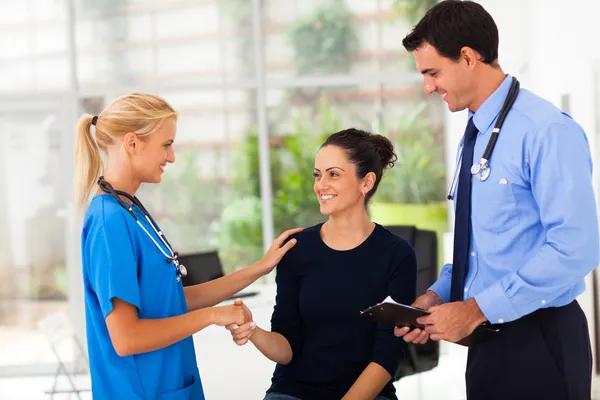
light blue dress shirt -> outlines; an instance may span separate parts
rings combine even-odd
[[[484,183],[472,176],[472,233],[470,245],[468,272],[465,282],[465,300],[474,297],[486,318],[493,324],[510,322],[542,308],[567,305],[585,290],[584,277],[598,265],[600,244],[597,213],[592,183],[592,163],[588,141],[582,128],[568,115],[547,101],[522,88],[501,129],[498,140],[490,160],[491,174]],[[474,152],[475,163],[481,158],[510,87],[511,77],[507,75],[506,79],[472,116],[479,131]],[[445,303],[450,300],[452,265],[447,263],[442,269],[439,280],[430,287]]]

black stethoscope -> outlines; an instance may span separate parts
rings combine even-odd
[[[491,137],[483,154],[479,162],[472,165],[470,170],[471,174],[476,176],[482,182],[488,179],[491,172],[489,161],[497,141],[499,134],[501,128],[507,115],[516,99],[518,95],[520,87],[519,81],[514,77],[512,77],[511,86],[508,93],[493,129]],[[452,200],[457,186],[458,176],[462,161],[462,150],[454,174],[451,186],[447,196],[448,200]]]
[[[101,190],[115,198],[123,208],[125,208],[155,245],[166,258],[167,263],[173,263],[176,271],[176,281],[179,282],[182,278],[182,277],[187,275],[187,271],[184,265],[180,264],[178,258],[178,253],[173,251],[172,247],[163,233],[140,201],[134,196],[132,196],[125,192],[114,189],[111,184],[104,180],[102,175],[97,182]],[[167,254],[155,239],[143,225],[134,212],[132,206],[125,203],[119,196],[123,196],[129,200],[139,208],[148,222],[162,242],[168,250],[171,255]]]

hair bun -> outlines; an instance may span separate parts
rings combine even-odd
[[[380,156],[381,160],[381,164],[384,169],[392,168],[397,160],[397,157],[394,150],[394,146],[390,140],[386,137],[382,135],[376,134],[371,135],[371,140],[376,147],[377,151]]]

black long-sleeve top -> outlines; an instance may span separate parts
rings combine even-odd
[[[277,365],[268,391],[286,394],[306,400],[340,400],[371,362],[379,364],[393,376],[405,352],[406,346],[404,340],[393,335],[393,325],[377,324],[360,315],[360,311],[378,303],[390,296],[399,303],[410,304],[415,301],[416,293],[417,265],[414,250],[407,241],[394,235],[380,225],[376,225],[370,236],[356,248],[345,251],[333,250],[324,243],[320,235],[321,223],[296,234],[297,244],[286,254],[277,267],[277,288],[276,303],[271,321],[271,331],[281,333],[290,343],[293,353],[292,361],[287,365]],[[391,399],[397,399],[391,379],[379,395]]]

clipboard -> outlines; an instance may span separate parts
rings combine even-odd
[[[361,315],[374,321],[380,323],[394,324],[396,326],[409,326],[411,330],[417,328],[424,328],[424,325],[418,323],[416,319],[422,316],[430,315],[429,311],[415,307],[398,303],[388,296],[383,302],[361,311]],[[492,339],[498,335],[500,330],[492,327],[488,324],[482,324],[475,329],[472,334],[455,343],[468,347]]]

